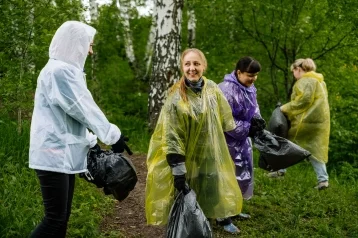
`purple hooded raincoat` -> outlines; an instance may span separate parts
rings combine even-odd
[[[251,141],[248,136],[250,125],[250,121],[255,114],[260,114],[256,98],[256,90],[255,86],[245,87],[238,82],[233,71],[231,74],[225,75],[223,82],[219,84],[220,89],[222,90],[231,107],[236,126],[234,130],[225,133],[226,139],[231,156],[235,164],[236,170],[236,177],[244,199],[250,199],[253,194],[253,187],[254,183],[253,172],[253,158]]]

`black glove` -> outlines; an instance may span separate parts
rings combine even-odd
[[[132,152],[125,142],[130,140],[128,139],[130,138],[123,136],[123,133],[120,138],[116,143],[112,145],[112,148],[113,152],[118,153],[123,153],[125,149],[129,155],[130,155],[134,154]]]
[[[167,154],[166,157],[168,163],[172,170],[173,175],[174,179],[174,186],[179,192],[182,191],[185,195],[190,192],[190,188],[186,182],[185,171],[186,173],[185,162],[185,156],[184,156],[180,154]]]
[[[249,129],[249,133],[248,135],[249,137],[253,137],[257,134],[256,133],[261,131],[265,129],[266,125],[266,124],[265,120],[261,117],[257,115],[256,115],[250,120],[251,125]]]
[[[185,186],[186,180],[185,174],[181,175],[173,175],[174,179],[174,187],[179,191],[180,191],[184,190]]]
[[[181,175],[173,175],[174,179],[174,186],[179,192],[183,192],[184,195],[188,194],[190,191],[190,189],[187,183],[186,184],[186,179],[185,174]]]
[[[98,154],[99,153],[101,152],[101,148],[98,143],[93,147],[92,146],[91,150]]]

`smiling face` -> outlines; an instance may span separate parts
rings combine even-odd
[[[182,67],[184,74],[184,75],[189,81],[196,82],[201,78],[205,69],[205,64],[201,58],[199,54],[193,51],[189,51],[183,58],[182,63]]]
[[[239,70],[237,72],[238,80],[240,83],[246,87],[250,87],[257,79],[257,77],[258,73],[254,73],[242,72]]]

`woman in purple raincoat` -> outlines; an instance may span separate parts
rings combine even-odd
[[[237,62],[235,70],[230,74],[225,75],[223,82],[219,84],[220,89],[222,90],[231,107],[236,126],[234,130],[225,133],[226,139],[231,156],[235,164],[236,170],[236,177],[244,199],[249,200],[253,195],[253,187],[254,183],[253,174],[253,162],[252,145],[249,136],[249,130],[251,125],[250,121],[254,116],[256,114],[260,115],[259,107],[257,103],[256,94],[256,89],[254,84],[261,69],[260,63],[251,57],[243,57]],[[245,218],[249,218],[248,214],[240,214],[241,217]]]

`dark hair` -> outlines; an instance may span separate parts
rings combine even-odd
[[[247,56],[240,58],[236,65],[235,72],[236,77],[237,75],[237,71],[240,70],[240,72],[245,73],[243,72],[252,73],[257,73],[261,71],[261,66],[259,62],[253,58],[248,56]]]

